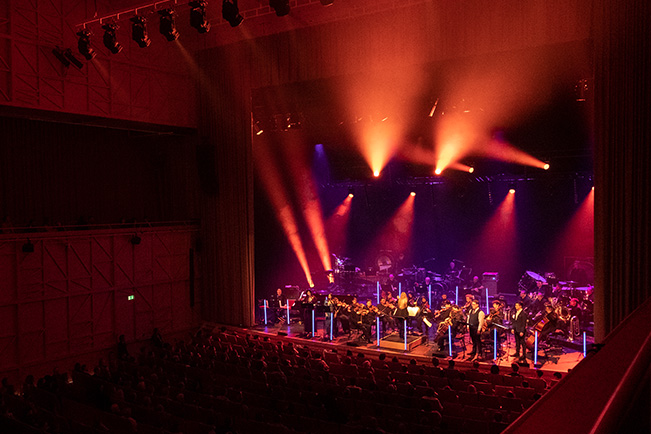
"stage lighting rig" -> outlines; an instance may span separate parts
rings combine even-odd
[[[89,30],[83,29],[77,33],[78,38],[78,48],[79,52],[83,55],[86,60],[92,60],[96,55],[95,50],[91,47],[90,38],[92,34]]]
[[[52,50],[53,55],[62,63],[65,68],[66,66],[66,68],[70,66],[70,61],[66,58],[64,54],[64,50],[58,47],[58,46],[53,49]]]
[[[150,38],[148,36],[148,32],[146,26],[146,20],[144,17],[136,15],[129,20],[132,22],[132,39],[138,44],[140,48],[145,48],[149,46],[151,42]]]
[[[289,0],[269,0],[269,3],[270,7],[274,9],[277,16],[279,17],[283,16],[288,15],[290,11],[290,7]]]
[[[179,34],[176,28],[175,19],[176,14],[173,9],[164,9],[157,12],[160,14],[160,23],[159,30],[162,35],[169,41],[173,41],[178,40]]]
[[[223,0],[222,7],[222,15],[223,19],[227,21],[232,27],[236,27],[241,24],[244,18],[240,15],[238,5],[238,0]]]
[[[104,29],[103,42],[106,48],[113,54],[118,54],[122,49],[121,44],[117,41],[116,32],[119,27],[116,23],[109,23],[102,26],[102,29]]]
[[[194,28],[200,33],[205,33],[209,32],[211,26],[209,22],[206,17],[206,7],[207,3],[204,1],[190,1],[189,5],[191,9],[190,12],[190,25]]]

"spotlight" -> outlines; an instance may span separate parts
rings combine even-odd
[[[146,26],[146,19],[141,16],[135,16],[130,19],[132,23],[132,39],[138,44],[140,48],[145,48],[149,46],[151,42],[150,38],[148,36],[148,32]]]
[[[543,166],[544,171],[545,170],[548,170],[550,167],[551,166],[547,163],[546,162]]]
[[[69,60],[73,65],[79,69],[83,68],[83,63],[73,55],[72,50],[69,48],[65,50],[64,49],[63,53],[67,60]]]
[[[380,171],[376,170],[373,172],[373,176],[375,177],[379,177],[380,173]]]
[[[28,239],[26,243],[22,245],[22,252],[27,253],[33,253],[35,249],[34,246],[34,244]]]
[[[244,18],[240,15],[237,0],[223,0],[222,7],[222,15],[223,19],[227,21],[232,27],[236,27],[241,24]]]
[[[162,35],[169,41],[173,41],[178,40],[179,34],[176,28],[175,21],[175,13],[173,9],[164,9],[157,12],[160,14],[160,25],[159,30]]]
[[[410,194],[410,196],[414,197],[415,195],[416,197],[416,194],[413,190]]]
[[[290,11],[290,9],[289,0],[269,0],[269,3],[270,7],[274,9],[276,14],[278,17],[288,15]]]
[[[70,66],[70,61],[65,57],[64,52],[65,51],[58,47],[55,47],[52,51],[53,54],[63,65],[66,68]]]
[[[442,172],[443,171],[439,168],[436,168],[435,173],[436,175],[440,175]]]
[[[139,237],[136,233],[130,240],[131,244],[134,245],[138,245],[142,242],[141,237]]]
[[[348,190],[348,197],[352,198],[353,196],[354,198],[354,191],[353,187],[349,187]]]
[[[470,166],[472,167],[469,167],[468,171],[469,173],[473,173],[474,171],[474,167]]]
[[[591,189],[593,192],[595,188],[593,185]]]
[[[260,121],[256,121],[254,124],[254,130],[255,134],[259,136],[260,135],[264,132],[264,129],[263,129]]]
[[[190,1],[189,6],[191,7],[190,16],[190,25],[194,28],[200,33],[207,33],[210,29],[211,26],[209,22],[206,17],[206,1]]]
[[[510,194],[514,194],[516,192],[515,187],[515,183],[510,183],[509,186],[509,192]]]
[[[102,26],[105,31],[103,38],[103,42],[106,48],[113,54],[118,54],[122,50],[122,46],[117,40],[116,31],[119,27],[118,25],[113,23],[109,23]]]
[[[324,6],[331,6],[334,2],[334,0],[320,0],[321,4]]]
[[[83,29],[77,33],[78,38],[78,48],[79,52],[83,55],[86,60],[92,60],[96,55],[95,50],[91,46],[90,42],[90,38],[92,34],[89,30]]]

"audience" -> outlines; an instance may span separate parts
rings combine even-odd
[[[120,336],[116,356],[100,361],[90,374],[82,364],[76,364],[71,377],[56,370],[37,381],[33,376],[27,376],[18,395],[7,379],[3,379],[0,386],[0,432],[64,433],[95,434],[107,432],[163,434],[274,432],[284,433],[305,432],[454,432],[469,418],[485,426],[485,431],[502,429],[546,391],[540,374],[512,367],[513,372],[527,379],[527,387],[512,387],[502,394],[497,394],[495,388],[507,386],[496,365],[491,366],[490,374],[477,365],[467,369],[450,360],[446,369],[439,369],[439,359],[433,358],[430,365],[424,365],[414,358],[405,363],[395,355],[387,365],[385,352],[376,356],[362,352],[355,355],[349,350],[344,357],[322,349],[222,330],[208,336],[198,332],[190,340],[164,344],[159,331],[155,329],[149,347],[142,347],[136,358],[129,354],[124,336]]]

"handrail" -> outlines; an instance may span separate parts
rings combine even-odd
[[[626,413],[628,404],[651,367],[651,323],[648,319],[648,313],[651,308],[651,297],[627,317],[605,338],[603,346],[597,353],[590,352],[587,358],[581,362],[551,390],[545,394],[503,431],[504,434],[525,433],[572,432],[576,434],[604,434],[618,431],[618,427]]]
[[[635,358],[620,381],[610,399],[595,422],[589,434],[607,434],[617,431],[617,426],[620,421],[625,415],[626,407],[630,402],[630,397],[634,395],[640,384],[640,379],[644,378],[651,366],[651,334],[648,334],[643,344],[637,352]]]

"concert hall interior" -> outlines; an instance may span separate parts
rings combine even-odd
[[[514,0],[448,2],[433,0],[3,0],[0,11],[0,432],[97,434],[101,432],[162,434],[191,433],[390,433],[651,432],[650,213],[651,115],[650,2],[643,0]]]

